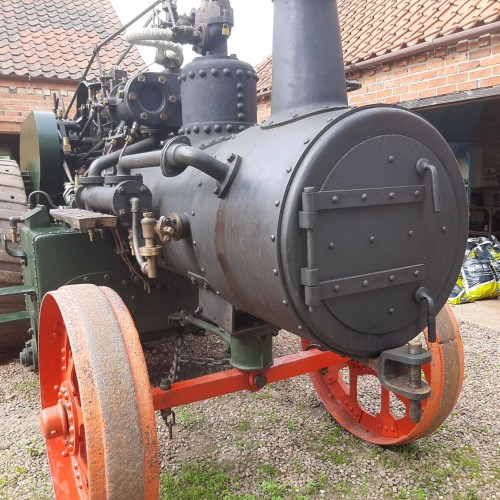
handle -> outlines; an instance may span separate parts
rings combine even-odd
[[[438,172],[435,166],[431,164],[429,160],[425,158],[421,158],[421,159],[417,161],[416,168],[417,172],[423,177],[428,170],[431,176],[431,185],[433,205],[433,211],[438,214],[441,210],[441,200],[439,188]]]
[[[436,320],[436,313],[435,304],[433,300],[430,296],[428,291],[426,287],[422,287],[417,290],[415,295],[415,299],[419,304],[423,301],[425,301],[427,305],[428,338],[429,342],[433,343],[437,341]]]

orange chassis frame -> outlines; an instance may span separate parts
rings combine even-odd
[[[244,390],[256,392],[262,388],[255,384],[255,377],[262,375],[266,376],[266,384],[271,383],[320,370],[332,365],[338,363],[338,355],[328,351],[323,351],[316,348],[305,351],[277,358],[272,366],[263,370],[244,372],[237,369],[232,369],[175,383],[167,390],[163,390],[157,387],[152,389],[154,410],[164,410],[191,403],[208,399],[219,396]]]

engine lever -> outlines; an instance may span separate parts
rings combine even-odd
[[[425,158],[421,158],[421,159],[417,161],[416,168],[417,172],[423,177],[428,170],[431,176],[431,185],[433,205],[433,211],[438,214],[441,210],[441,200],[439,186],[438,174],[437,170],[435,166],[431,164],[429,160]]]
[[[427,304],[428,312],[427,310],[428,336],[428,341],[432,343],[436,342],[437,338],[436,319],[436,310],[434,301],[429,294],[428,290],[424,287],[420,287],[417,291],[415,295],[416,302],[420,304],[424,300]]]

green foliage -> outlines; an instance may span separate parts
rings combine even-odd
[[[38,441],[33,439],[28,447],[28,452],[30,456],[34,458],[38,457],[43,454],[40,450]]]
[[[249,421],[245,420],[243,420],[236,425],[236,429],[239,431],[244,432],[248,431],[251,429],[251,425]]]

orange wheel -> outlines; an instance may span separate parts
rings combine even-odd
[[[463,348],[456,321],[447,305],[437,316],[437,342],[426,344],[432,355],[432,362],[422,367],[427,382],[431,387],[431,396],[422,402],[422,417],[419,423],[413,423],[409,417],[409,400],[394,394],[381,386],[374,371],[366,366],[352,359],[338,356],[338,361],[324,370],[310,374],[315,389],[327,409],[339,424],[356,436],[371,443],[382,445],[394,445],[407,443],[428,435],[439,427],[451,412],[458,398],[462,384],[464,367]],[[305,350],[310,343],[304,339],[301,345]],[[423,332],[427,340],[427,331]]]
[[[54,491],[57,499],[77,499],[81,498],[102,499],[154,499],[158,497],[159,481],[158,449],[155,416],[147,369],[136,329],[128,311],[118,295],[110,289],[93,285],[72,285],[46,295],[41,306],[39,337],[39,362],[42,408],[40,422],[46,441]]]

